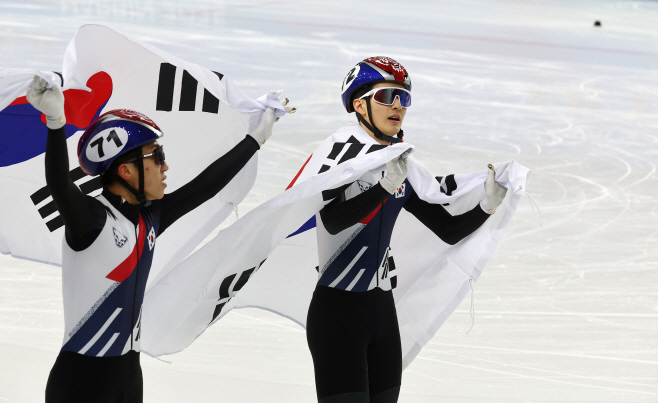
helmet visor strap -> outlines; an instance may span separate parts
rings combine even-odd
[[[138,189],[136,189],[120,176],[116,173],[115,180],[134,195],[139,203],[147,205],[150,204],[150,200],[147,204],[147,202],[144,190],[144,173],[143,160],[140,158],[134,161],[137,168],[139,176],[139,182]]]
[[[402,142],[403,131],[401,129],[397,134],[399,138],[392,137],[385,134],[380,131],[374,124],[371,117],[372,115],[370,103],[370,98],[365,99],[367,105],[368,119],[370,122],[366,121],[364,117],[359,113],[357,111],[357,119],[365,125],[367,129],[368,129],[378,138],[391,143],[398,143]]]
[[[138,194],[136,195],[139,203],[143,205],[146,201],[145,191],[144,186],[144,170],[143,159],[139,159],[139,160],[135,162],[137,166],[139,174],[139,187]]]
[[[144,185],[144,167],[143,162],[144,158],[153,156],[156,165],[161,166],[165,164],[165,156],[163,146],[159,145],[152,153],[143,155],[124,161],[124,163],[133,163],[137,166],[139,177],[139,190],[135,189],[123,179],[119,177],[119,179],[123,186],[134,194],[140,204],[146,204],[146,199]]]

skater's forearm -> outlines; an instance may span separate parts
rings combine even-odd
[[[335,199],[324,207],[320,212],[321,218],[325,228],[330,234],[334,235],[359,222],[365,218],[390,196],[390,193],[378,183],[366,191],[346,201],[342,196]]]
[[[464,214],[452,216],[442,205],[429,203],[420,199],[414,192],[407,202],[405,203],[404,208],[412,214],[427,227],[431,230],[442,240],[450,245],[454,245],[479,228],[487,219],[490,215],[484,212],[479,205]]]
[[[178,219],[213,197],[229,183],[249,161],[258,150],[259,146],[252,136],[247,135],[244,139],[228,152],[211,164],[190,182],[170,194],[164,196],[162,200],[163,212],[161,217],[160,234]]]
[[[69,175],[69,162],[65,129],[63,127],[58,129],[48,129],[48,134],[45,157],[45,174],[47,187],[52,196],[58,211],[64,222],[67,234],[77,238],[93,229],[92,214],[87,198],[73,182]]]

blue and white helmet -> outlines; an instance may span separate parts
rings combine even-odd
[[[352,68],[343,81],[342,90],[342,102],[348,113],[354,112],[352,101],[352,96],[355,91],[363,86],[380,82],[396,82],[403,85],[407,90],[411,91],[411,82],[408,74],[405,68],[394,59],[382,56],[377,56],[365,59]]]
[[[117,109],[105,113],[95,120],[85,131],[79,141],[77,152],[80,165],[85,173],[93,176],[101,174],[108,170],[113,161],[118,157],[138,147],[159,139],[163,134],[159,127],[148,117],[136,111],[125,109]]]

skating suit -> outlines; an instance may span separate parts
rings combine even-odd
[[[318,281],[309,310],[307,321],[307,338],[314,362],[318,400],[323,403],[354,402],[396,403],[401,382],[402,362],[399,330],[392,291],[396,286],[398,276],[405,275],[396,270],[394,254],[389,245],[396,219],[403,208],[415,216],[446,243],[455,244],[478,228],[489,217],[479,206],[459,216],[452,216],[440,205],[427,203],[418,197],[407,179],[392,196],[377,182],[386,175],[385,165],[363,175],[356,181],[335,192],[339,195],[316,215],[319,258]]]
[[[130,350],[139,352],[141,309],[147,279],[149,274],[158,232],[159,218],[147,207],[140,209],[137,217],[138,225],[134,224],[102,195],[96,198],[102,205],[107,216],[105,224],[93,243],[84,250],[74,251],[65,241],[63,248],[62,278],[65,319],[65,333],[62,351],[69,351],[88,356],[104,357],[125,355]]]
[[[374,289],[391,290],[396,283],[394,259],[389,245],[393,227],[399,213],[414,192],[409,182],[405,181],[395,194],[391,195],[382,188],[373,190],[380,198],[384,197],[384,201],[373,209],[366,217],[339,232],[332,234],[328,231],[323,220],[323,212],[316,215],[319,258],[319,276],[318,285],[342,290],[360,292]],[[347,187],[341,195],[343,200],[349,200],[367,191],[378,183],[385,171],[383,166],[381,170],[370,171]],[[327,223],[330,229],[332,223]]]
[[[160,199],[140,205],[132,205],[106,189],[97,197],[85,196],[69,178],[65,131],[49,130],[46,154],[46,181],[65,226],[62,273],[65,327],[63,346],[49,377],[46,392],[46,402],[142,402],[142,375],[139,361],[142,303],[158,236],[178,219],[215,195],[239,172],[260,147],[250,135],[213,163],[189,183]]]

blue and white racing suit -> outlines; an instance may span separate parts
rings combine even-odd
[[[320,402],[333,401],[339,397],[347,400],[392,402],[397,401],[401,380],[402,364],[400,337],[392,291],[396,286],[398,276],[404,276],[396,268],[390,244],[391,236],[398,216],[404,207],[446,243],[455,244],[479,228],[489,216],[479,205],[462,215],[453,216],[440,205],[427,203],[418,197],[407,179],[394,194],[388,193],[378,182],[386,173],[384,165],[377,169],[371,170],[349,185],[329,192],[335,194],[335,198],[316,215],[319,258],[318,281],[309,309],[307,321],[307,337],[314,363],[317,395]]]
[[[250,135],[187,184],[158,200],[154,200],[143,205],[131,205],[106,189],[97,197],[87,196],[74,184],[69,175],[69,166],[65,130],[49,130],[45,157],[47,187],[52,195],[65,227],[62,274],[65,324],[65,332],[62,349],[50,374],[46,390],[46,402],[108,401],[117,402],[142,402],[142,378],[139,360],[141,325],[141,309],[157,238],[178,219],[211,198],[226,186],[259,149],[259,145]]]

